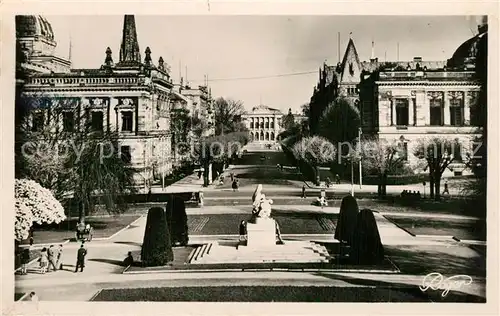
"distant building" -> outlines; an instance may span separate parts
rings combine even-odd
[[[342,63],[334,67],[325,64],[320,71],[320,77],[311,101],[311,128],[315,127],[322,112],[327,107],[327,102],[333,100],[338,96],[346,97],[360,110],[363,135],[375,135],[382,139],[398,141],[407,151],[406,157],[410,164],[417,161],[412,154],[416,138],[440,136],[459,139],[470,145],[465,148],[456,148],[453,154],[459,162],[464,156],[464,151],[472,149],[472,140],[480,135],[478,111],[487,104],[477,104],[480,86],[476,78],[475,65],[478,43],[486,37],[487,25],[480,25],[478,34],[461,45],[449,61],[426,61],[416,56],[412,61],[380,62],[372,56],[370,62],[360,62],[353,40],[350,38]],[[466,172],[464,163],[453,163],[449,169],[456,174]]]
[[[243,115],[242,114],[242,119],[246,126],[249,130],[250,142],[264,143],[275,144],[278,140],[278,135],[283,131],[282,122],[283,113],[279,110],[264,105],[260,105],[255,107],[249,112]]]

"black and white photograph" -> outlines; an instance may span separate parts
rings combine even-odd
[[[498,194],[487,184],[492,176],[487,155],[492,150],[488,122],[497,122],[488,110],[489,76],[499,71],[489,66],[488,36],[494,17],[487,15],[334,15],[169,15],[167,11],[150,14],[27,14],[14,15],[15,47],[1,47],[15,55],[12,145],[13,236],[3,242],[13,244],[14,270],[1,273],[13,275],[14,304],[39,304],[43,302],[286,303],[466,303],[478,306],[490,303],[487,288],[487,259],[494,250],[487,236],[493,210],[487,208],[488,200]]]

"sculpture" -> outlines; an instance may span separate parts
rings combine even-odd
[[[270,218],[271,214],[271,204],[273,204],[273,201],[269,199],[266,199],[265,194],[262,193],[262,186],[263,185],[259,184],[254,192],[253,196],[252,197],[253,203],[253,207],[252,214],[257,217],[262,218]]]

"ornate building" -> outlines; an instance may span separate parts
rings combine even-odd
[[[251,142],[264,143],[268,143],[272,144],[277,142],[279,133],[283,132],[282,121],[283,113],[279,110],[263,105],[258,105],[260,106],[253,107],[251,111],[243,115],[242,116],[243,121],[249,130]]]
[[[382,139],[398,142],[407,149],[408,164],[416,163],[416,159],[412,154],[416,139],[424,137],[447,137],[460,140],[466,148],[456,148],[452,154],[460,161],[464,158],[466,151],[472,151],[472,141],[481,134],[479,112],[487,104],[478,104],[478,97],[481,87],[476,75],[475,60],[478,44],[487,33],[487,27],[485,23],[478,28],[480,33],[462,44],[448,61],[423,61],[421,57],[415,57],[412,61],[380,62],[372,56],[369,62],[360,62],[353,40],[350,38],[342,63],[334,67],[325,65],[320,71],[320,78],[311,101],[310,113],[317,112],[312,118],[316,118],[313,124],[317,124],[317,118],[326,106],[324,99],[331,100],[338,96],[344,96],[351,100],[360,110],[362,124],[363,136],[374,135]],[[459,175],[466,171],[464,163],[455,163],[450,166],[449,171]]]
[[[16,16],[16,27],[18,48],[23,52],[21,66],[28,74],[21,83],[23,95],[43,96],[55,102],[62,99],[75,100],[62,118],[64,127],[67,122],[75,120],[76,114],[85,113],[93,128],[97,130],[117,131],[119,138],[120,153],[136,171],[134,178],[138,188],[147,191],[153,182],[172,172],[171,151],[170,118],[171,104],[181,97],[171,91],[173,86],[168,67],[160,56],[155,66],[152,57],[152,52],[148,46],[144,51],[144,59],[142,59],[137,36],[134,15],[124,16],[123,33],[118,62],[114,62],[112,52],[109,46],[105,51],[104,63],[97,69],[70,69],[71,62],[54,56],[55,38],[49,22],[41,16]],[[47,113],[35,111],[31,115],[38,115],[42,119],[37,123],[46,124],[49,119]]]

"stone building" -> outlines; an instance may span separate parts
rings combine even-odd
[[[478,97],[481,87],[476,77],[475,59],[478,43],[487,35],[487,27],[484,23],[478,29],[480,33],[462,44],[448,61],[426,61],[417,56],[411,61],[380,62],[374,56],[372,47],[372,58],[366,62],[360,62],[353,40],[350,39],[342,62],[335,67],[324,65],[320,72],[319,82],[311,99],[311,113],[315,112],[316,121],[310,123],[317,124],[317,118],[326,107],[325,100],[331,100],[338,96],[345,96],[359,109],[361,117],[363,137],[373,136],[390,141],[395,141],[404,146],[409,165],[417,166],[417,159],[412,155],[417,139],[425,137],[445,137],[459,140],[464,144],[464,148],[455,148],[453,154],[457,161],[448,168],[450,173],[461,174],[468,171],[460,161],[473,149],[472,141],[480,135],[479,110],[487,104],[478,104]]]
[[[278,140],[278,135],[283,131],[282,122],[283,113],[279,110],[263,105],[258,105],[260,106],[253,107],[251,111],[242,115],[242,119],[249,131],[250,135],[250,142],[253,142],[265,144],[275,144]]]
[[[157,63],[153,62],[151,50],[147,46],[142,60],[136,30],[135,19],[133,15],[124,16],[123,33],[118,60],[115,64],[112,51],[109,47],[105,50],[104,63],[97,69],[71,69],[69,61],[53,55],[56,44],[55,37],[49,22],[41,16],[16,16],[16,28],[18,47],[22,52],[21,66],[28,75],[21,83],[23,95],[40,95],[53,100],[70,99],[74,101],[63,116],[62,126],[69,126],[68,122],[75,120],[76,114],[86,113],[86,119],[90,120],[93,128],[97,130],[117,131],[119,138],[120,153],[136,171],[134,178],[139,189],[147,191],[152,184],[172,172],[170,122],[171,103],[180,97],[172,92],[173,84],[168,67],[160,56]],[[32,124],[37,123],[45,124],[49,121],[46,111],[34,110],[32,114]]]

